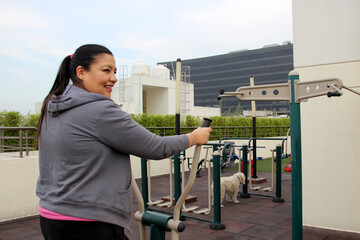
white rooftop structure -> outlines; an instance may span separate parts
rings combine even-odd
[[[176,81],[170,78],[170,70],[163,65],[158,65],[152,69],[145,61],[138,61],[131,69],[131,76],[127,78],[127,70],[126,66],[120,66],[120,76],[117,83],[114,86],[111,98],[126,112],[134,114],[139,114],[143,113],[164,115],[169,114],[175,114],[176,106]],[[190,81],[190,71],[189,67],[184,66],[182,67],[180,107],[180,115],[184,116],[188,115],[208,117],[213,116],[220,116],[220,108],[210,107],[198,107],[194,106],[194,85]]]

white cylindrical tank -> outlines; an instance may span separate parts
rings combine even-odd
[[[144,61],[139,61],[134,65],[132,67],[132,75],[138,75],[143,76],[150,77],[150,66]]]
[[[163,80],[169,80],[170,74],[170,70],[163,65],[162,64],[158,64],[153,70],[152,68],[152,77],[155,78]]]

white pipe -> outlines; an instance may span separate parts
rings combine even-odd
[[[255,101],[251,101],[252,111],[252,116],[255,117],[256,117],[256,106]],[[254,86],[254,76],[250,76],[250,86]]]
[[[271,181],[271,185],[270,187],[262,188],[261,190],[265,191],[269,191],[269,192],[273,191],[274,187],[274,162],[275,158],[274,155],[275,149],[271,149],[270,151],[272,152],[272,156],[271,163],[272,161],[271,165],[272,163]]]
[[[199,161],[201,150],[201,145],[196,145],[194,152],[192,167],[189,178],[188,182],[183,192],[177,202],[174,209],[173,221],[178,222],[180,218],[180,211],[184,201],[189,193],[195,182],[197,170],[198,169],[194,166],[197,166]],[[176,229],[172,229],[171,239],[174,240],[178,240],[179,238],[179,234]]]
[[[344,86],[342,87],[344,88],[351,92],[356,93],[354,94],[360,95],[360,92],[357,91],[348,87]]]
[[[170,162],[169,160],[170,166],[170,172],[169,176],[170,178],[169,182],[170,180],[169,193],[169,202],[166,202],[158,203],[157,206],[162,207],[168,207],[168,208],[172,207],[174,201],[172,195],[173,197],[173,161],[170,157]]]
[[[138,210],[135,214],[135,219],[139,221],[140,227],[140,238],[141,240],[145,240],[146,238],[146,226],[142,223],[141,218],[143,214],[145,211],[145,207],[143,199],[141,193],[137,184],[135,180],[134,176],[132,176],[132,187],[138,201],[138,206],[139,212]]]
[[[185,159],[183,155],[180,156],[180,161],[182,161],[182,165],[180,166],[182,166],[181,170],[182,174],[181,189],[181,191],[183,191],[185,187]],[[185,203],[186,201],[185,200],[182,206],[182,210],[185,212],[189,212],[193,211],[198,208],[198,206],[194,206],[186,207],[186,203]],[[188,161],[190,161],[189,159]]]
[[[208,153],[210,146],[208,147],[206,147],[205,164],[205,168],[207,164],[208,172],[208,208],[203,208],[198,210],[194,210],[193,213],[198,214],[203,214],[207,215],[211,213],[212,207],[211,208],[212,202],[212,196],[211,185],[212,181],[211,174],[211,161],[212,160],[208,159]]]
[[[151,166],[150,161],[147,161],[147,168],[148,184],[148,205],[153,205],[158,204],[163,202],[163,200],[158,200],[152,201],[151,190]]]

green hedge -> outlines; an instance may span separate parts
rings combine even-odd
[[[175,134],[175,115],[154,115],[140,114],[136,115],[132,114],[132,118],[141,125],[147,128],[165,127],[174,128],[166,130],[166,135],[170,135]],[[290,118],[257,118],[257,137],[266,137],[277,136],[286,134],[286,129],[280,129],[279,126],[290,126]],[[22,115],[21,113],[14,111],[7,112],[3,110],[0,114],[0,126],[5,127],[37,127],[37,123],[39,118],[39,114],[32,114]],[[233,117],[215,116],[210,118],[213,120],[211,126],[214,127],[212,134],[214,136],[223,136],[224,129],[219,129],[215,127],[252,127],[252,118],[242,117]],[[196,127],[201,126],[203,121],[202,117],[187,116],[181,118],[180,124],[182,128],[182,132],[190,132]],[[231,135],[238,136],[249,136],[249,129],[239,128],[231,128],[226,131],[231,131]],[[151,129],[149,130],[159,135],[163,135],[163,130],[159,129]],[[11,134],[17,135],[14,131]]]
[[[242,117],[223,117],[216,116],[211,118],[213,121],[211,125],[213,128],[212,136],[216,138],[220,138],[225,136],[230,137],[247,137],[252,136],[252,118]],[[265,137],[282,136],[286,135],[288,127],[290,126],[290,118],[257,118],[257,137]],[[162,127],[175,128],[175,115],[154,115],[140,114],[138,115],[132,115],[133,119],[143,126],[147,128],[154,133],[160,135],[164,135],[164,129],[152,129],[158,127]],[[195,128],[201,126],[203,121],[202,117],[186,116],[181,119],[181,133],[191,132]],[[166,129],[166,135],[171,135],[175,134],[175,129]],[[239,127],[250,127],[248,128],[237,128]],[[279,128],[284,127],[286,128]]]

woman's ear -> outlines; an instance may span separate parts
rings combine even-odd
[[[76,75],[80,80],[84,80],[83,79],[86,73],[86,71],[82,66],[78,66],[76,69]]]

